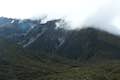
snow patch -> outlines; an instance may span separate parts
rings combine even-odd
[[[33,25],[31,25],[31,29],[32,29],[37,25],[35,24]]]
[[[41,35],[42,36],[47,29],[45,27],[44,29],[43,27],[42,32],[38,33],[36,36],[31,38],[27,44],[23,45],[24,48],[28,46],[38,39]]]
[[[24,20],[19,20],[18,24],[19,22],[19,24],[24,22],[22,21]]]
[[[13,20],[9,23],[14,23],[16,21],[14,20]]]
[[[59,43],[60,42],[58,46],[56,47],[61,47],[65,41],[63,38],[58,38]]]

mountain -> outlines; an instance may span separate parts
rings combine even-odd
[[[73,59],[84,60],[88,60],[88,61],[92,60],[97,61],[94,59],[119,59],[120,57],[120,53],[119,55],[120,49],[120,45],[119,47],[120,41],[120,37],[112,34],[105,31],[93,28],[90,28],[90,27],[79,30],[66,30],[62,28],[60,28],[56,29],[56,24],[55,26],[56,20],[52,20],[54,21],[48,21],[47,23],[39,25],[39,27],[36,27],[29,32],[25,37],[22,44],[25,47],[23,48],[29,49],[35,51],[43,51],[58,54],[58,55]]]
[[[39,55],[38,56],[35,52],[33,53],[26,50],[19,45],[5,39],[0,39],[0,80],[71,80],[69,79],[73,80],[77,79],[78,80],[86,80],[84,79],[91,80],[119,80],[120,78],[120,64],[119,60],[110,60],[110,62],[98,63],[93,64],[89,63],[82,63],[77,64],[68,59],[64,59],[63,57],[56,56],[52,56],[47,53],[39,52]],[[66,62],[70,64],[68,64],[62,62]],[[75,67],[74,64],[75,64],[77,65]],[[46,54],[48,55],[44,55],[45,54]],[[71,63],[72,65],[70,65]],[[41,53],[41,56],[40,54]]]
[[[0,37],[2,37],[15,41],[17,41],[18,43],[19,39],[20,39],[28,32],[34,27],[37,25],[39,25],[41,21],[39,20],[33,20],[27,19],[23,20],[19,19],[15,19],[3,17],[0,17]]]
[[[39,26],[34,27],[34,29],[33,29],[26,35],[25,35],[23,40],[22,45],[24,45],[25,48],[31,48],[44,50],[49,51],[53,51],[51,50],[55,49],[61,45],[61,42],[64,42],[64,40],[67,36],[68,35],[68,31],[65,30],[60,28],[56,29],[56,22],[59,22],[59,20],[53,20],[51,21],[46,22],[48,23],[37,25]]]
[[[82,29],[79,31],[73,31],[71,35],[69,35],[68,39],[66,41],[60,48],[57,52],[63,55],[70,56],[72,58],[78,59],[82,59],[90,61],[92,58],[95,62],[97,58],[98,59],[102,59],[100,60],[107,59],[120,59],[120,45],[119,47],[120,41],[120,37],[118,36],[116,36],[104,31],[92,28],[84,28],[86,29]]]
[[[59,19],[48,21],[45,23],[41,23],[41,20],[32,20],[28,19],[24,20],[15,19],[0,17],[0,37],[2,37],[12,41],[13,42],[22,46],[23,46],[24,49],[27,49],[33,52],[38,52],[38,53],[42,51],[43,52],[50,53],[64,57],[81,61],[96,61],[96,59],[101,59],[99,60],[108,59],[119,59],[120,57],[120,53],[119,55],[120,50],[119,47],[120,49],[119,43],[120,45],[120,37],[112,34],[105,31],[90,27],[81,29],[82,30],[67,30],[63,28],[57,27],[57,24],[61,25],[60,21],[62,20],[60,19]],[[62,25],[63,27],[67,25]]]
[[[95,28],[89,27],[78,30],[67,30],[63,28],[61,28],[67,26],[60,23],[61,19],[52,20],[48,21],[45,23],[41,23],[41,20],[32,20],[28,19],[24,20],[7,18],[3,17],[0,17],[0,80],[119,80],[120,78],[120,36],[114,35],[110,33],[103,30],[100,30]],[[61,27],[58,27],[57,24],[59,24]]]
[[[55,56],[56,57],[47,56],[49,55],[44,55],[43,52],[39,52],[42,54],[37,55],[35,52],[33,55],[33,53],[26,50],[21,46],[5,39],[0,39],[0,80],[33,80],[39,78],[38,80],[43,78],[44,77],[48,75],[51,75],[61,71],[63,71],[71,66],[69,65],[61,62],[64,62],[62,61],[63,59],[65,63],[66,62],[64,58],[61,58],[61,60],[59,60],[59,57]]]

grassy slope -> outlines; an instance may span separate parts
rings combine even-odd
[[[67,68],[69,66],[63,65],[65,64],[60,64],[56,62],[53,62],[46,57],[41,57],[36,59],[36,58],[31,56],[28,52],[24,50],[20,47],[17,47],[19,46],[12,43],[0,39],[0,80],[33,80],[39,78],[37,77],[41,78],[47,75],[52,74],[58,72]]]
[[[44,78],[46,79],[43,80],[120,80],[120,65],[119,60],[116,64],[116,60],[114,63],[107,63],[96,65],[80,67],[72,68],[68,70],[61,72],[63,73],[59,73],[52,75],[50,75]]]
[[[85,65],[80,65],[74,66],[74,64],[73,63],[68,61],[68,62],[72,64],[70,65],[63,63],[64,62],[68,60],[64,59],[63,58],[59,59],[55,59],[51,57],[42,56],[32,56],[26,51],[17,45],[4,40],[1,40],[0,38],[0,80],[120,80],[120,61],[113,61],[101,63],[98,63],[93,65],[89,64]],[[63,61],[61,62],[59,60]],[[32,55],[34,55],[33,53]]]

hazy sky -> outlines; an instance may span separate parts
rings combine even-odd
[[[64,18],[72,24],[70,25],[74,25],[74,28],[84,24],[84,22],[91,23],[97,23],[109,24],[109,23],[116,26],[120,29],[120,15],[118,14],[120,10],[119,7],[120,1],[118,0],[0,0],[0,16],[10,17],[15,18],[22,18],[22,19],[26,18],[30,18],[43,16],[47,15],[48,16],[47,20],[58,18]]]

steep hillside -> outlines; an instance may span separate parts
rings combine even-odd
[[[65,69],[70,67],[71,66],[61,63],[58,62],[60,61],[55,61],[55,59],[51,57],[51,58],[44,55],[42,55],[36,56],[30,53],[28,52],[30,51],[26,51],[21,47],[4,39],[5,40],[1,39],[0,40],[0,80],[35,80],[35,79],[44,77],[50,74],[56,73],[61,71]]]
[[[58,48],[58,53],[63,54],[61,55],[71,56],[69,57],[74,58],[86,60],[90,60],[92,59],[96,61],[95,59],[102,59],[100,60],[107,59],[120,59],[120,37],[118,36],[113,35],[104,31],[92,28],[86,28],[84,29],[83,29],[79,31],[73,31],[69,36],[66,41],[60,48],[59,50]]]
[[[15,19],[3,18],[0,17],[0,80],[120,80],[120,48],[120,36],[117,36],[109,33],[105,31],[93,28],[90,27],[79,30],[68,30],[58,27],[57,27],[56,23],[58,23],[62,19],[52,20],[45,23],[40,23],[40,21],[38,20],[19,20]],[[67,25],[63,25],[63,27],[65,26]]]
[[[67,31],[63,29],[55,29],[55,22],[50,22],[45,24],[43,24],[45,25],[41,27],[43,28],[39,28],[33,31],[32,32],[32,29],[30,33],[32,37],[30,37],[26,35],[24,42],[27,41],[28,43],[23,46],[27,49],[33,50],[40,52],[38,51],[43,51],[51,53],[54,53],[58,55],[73,59],[76,59],[82,61],[96,61],[96,59],[102,60],[105,59],[107,60],[112,59],[119,59],[120,57],[120,45],[119,47],[120,41],[120,37],[118,36],[113,35],[107,32],[93,28],[87,28],[79,30],[71,30]],[[46,25],[50,23],[52,23],[48,26]],[[39,32],[36,31],[40,30],[39,31]],[[49,28],[50,26],[50,30]],[[44,30],[45,29],[47,30]],[[29,40],[26,40],[27,39]]]
[[[118,60],[109,60],[108,62],[100,63],[81,63],[77,63],[77,61],[70,60],[56,55],[52,55],[48,53],[44,53],[39,51],[39,54],[37,53],[25,50],[22,47],[4,39],[0,39],[0,80],[77,80],[84,80],[82,79],[89,80],[119,80],[120,78],[120,61]],[[43,54],[47,54],[47,56],[45,55]]]

